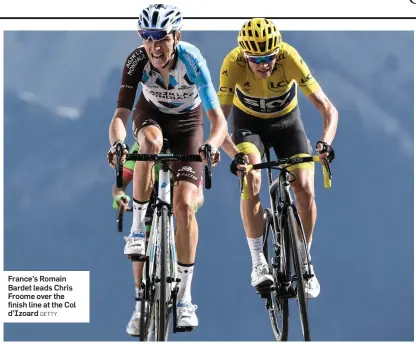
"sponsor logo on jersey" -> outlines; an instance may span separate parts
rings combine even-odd
[[[186,177],[195,180],[197,180],[196,173],[191,166],[183,166],[178,170],[177,177]]]
[[[139,62],[145,58],[146,58],[146,56],[143,51],[139,50],[140,51],[135,51],[129,58],[127,61],[126,66],[129,70],[127,74],[131,76],[134,72]]]
[[[183,55],[185,59],[186,60],[188,61],[196,76],[200,74],[200,68],[198,64],[198,60],[194,56],[187,52],[184,52]]]
[[[221,91],[219,92],[228,92],[233,93],[233,89],[234,88],[230,87],[221,86],[219,90]]]
[[[194,93],[181,92],[165,91],[158,91],[148,90],[148,93],[151,95],[160,99],[175,99],[173,100],[187,99],[195,96]]]
[[[276,61],[280,61],[286,58],[287,56],[287,52],[286,55],[284,51],[280,53],[279,53],[276,58]]]
[[[301,78],[300,82],[300,86],[306,86],[314,83],[315,81],[311,74],[309,73],[305,78]]]
[[[236,95],[241,103],[247,108],[251,110],[259,113],[263,113],[267,114],[279,112],[289,105],[296,96],[296,85],[294,82],[291,87],[288,91],[281,95],[276,97],[266,97],[268,98],[260,97],[255,97],[245,94],[236,86]]]
[[[193,86],[183,85],[179,87],[178,90],[181,90],[193,88],[191,87]]]
[[[284,80],[282,80],[278,82],[270,81],[268,84],[268,89],[272,91],[277,92],[281,91],[280,89],[288,86],[288,83]]]
[[[238,56],[236,59],[238,65],[242,66],[240,67],[245,67],[247,63],[247,61],[245,57],[243,56]]]

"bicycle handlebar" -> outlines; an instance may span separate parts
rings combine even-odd
[[[264,162],[252,165],[248,164],[247,172],[248,172],[254,169],[261,169],[277,167],[279,169],[285,169],[290,166],[296,164],[302,163],[311,162],[321,163],[322,167],[324,182],[324,188],[330,188],[332,184],[332,176],[329,162],[326,158],[322,160],[320,159],[319,155],[313,155],[315,156],[303,157],[284,158],[273,161],[268,162]],[[283,165],[287,165],[283,167]]]
[[[116,221],[118,225],[118,232],[122,232],[123,228],[123,224],[124,212],[123,212],[121,207],[119,205],[118,211],[117,209]],[[129,207],[124,211],[128,212],[132,212],[134,210],[130,207]]]
[[[116,148],[116,164],[115,168],[116,180],[116,184],[119,189],[123,187],[123,164],[121,164],[121,159],[123,152],[123,146],[121,143],[117,143]]]
[[[168,154],[164,153],[158,154],[151,154],[131,153],[126,155],[126,161],[153,161],[157,162],[162,161],[202,161],[201,155],[197,154]],[[212,170],[211,151],[209,145],[205,145],[204,153],[206,157],[207,163],[205,166],[205,188],[210,190],[212,183]],[[123,184],[123,165],[120,163],[123,151],[123,147],[121,143],[117,143],[116,148],[116,154],[117,158],[116,163],[116,177],[117,187],[121,188]]]

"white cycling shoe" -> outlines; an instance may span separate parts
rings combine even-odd
[[[141,304],[140,302],[136,302],[136,306],[131,318],[126,328],[126,331],[129,335],[134,336],[140,336],[140,326],[141,308]]]
[[[272,275],[269,272],[269,268],[267,264],[261,263],[253,267],[251,274],[251,285],[254,287],[259,288],[269,286],[273,284],[274,282]]]
[[[305,293],[307,298],[316,298],[320,293],[320,286],[319,281],[318,281],[312,264],[310,264],[311,274],[315,275],[314,276],[306,280],[305,281]],[[307,265],[303,265],[303,269],[302,269],[304,273],[308,271],[308,267]]]
[[[179,327],[192,327],[194,328],[198,326],[198,319],[195,313],[196,309],[197,309],[197,305],[194,305],[191,303],[180,300],[177,304],[176,309],[177,317],[177,321],[176,326]]]
[[[124,237],[124,238],[126,242],[124,249],[124,254],[127,255],[145,255],[145,251],[146,237],[145,231],[137,231],[135,232],[134,232],[128,236]]]

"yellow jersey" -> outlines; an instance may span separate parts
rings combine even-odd
[[[232,50],[225,58],[221,69],[220,82],[218,93],[219,100],[221,105],[234,105],[243,111],[253,116],[264,118],[273,118],[285,115],[294,109],[298,103],[297,92],[298,85],[305,95],[311,94],[320,89],[319,84],[312,75],[308,67],[295,48],[286,43],[282,43],[277,55],[275,66],[270,77],[266,79],[260,79],[250,70],[249,65],[244,56],[243,50],[239,47]]]

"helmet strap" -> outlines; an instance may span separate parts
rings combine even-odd
[[[166,68],[166,67],[169,63],[170,62],[171,62],[173,57],[175,56],[176,52],[177,44],[176,35],[176,31],[171,32],[173,33],[173,37],[174,41],[173,46],[173,51],[171,55],[168,59],[166,63],[162,66],[162,68]]]

